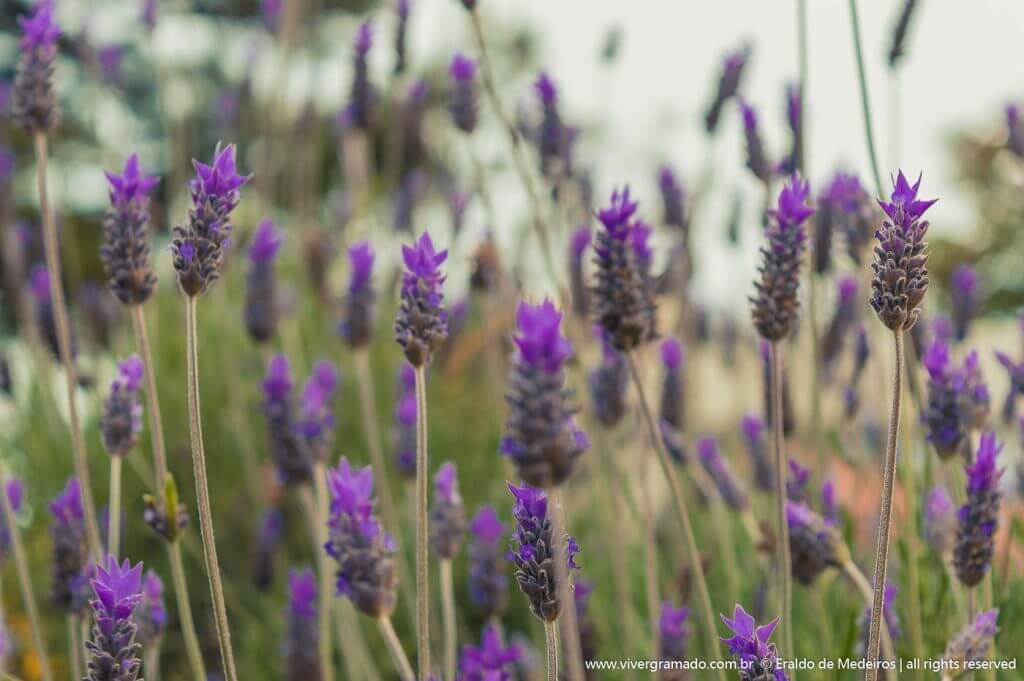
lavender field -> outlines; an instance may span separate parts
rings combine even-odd
[[[545,22],[567,10],[484,0],[0,0],[0,679],[115,681],[463,681],[973,679],[1024,680],[1024,376],[1024,128],[1012,81],[965,103],[955,86],[928,95],[928,115],[917,116],[915,47],[953,14],[932,2],[836,3],[780,2],[773,24],[728,35],[711,26],[699,48],[710,69],[670,58],[672,84],[636,69],[629,50],[652,55],[650,14],[591,30],[595,20]],[[971,87],[976,95],[1009,69],[991,69]],[[923,127],[943,138],[923,153]],[[637,84],[650,84],[651,103],[636,102]],[[693,6],[691,22],[718,21]],[[837,72],[819,92],[820,68]]]

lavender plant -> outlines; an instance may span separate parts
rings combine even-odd
[[[708,134],[713,134],[717,131],[722,111],[726,103],[738,94],[747,63],[750,57],[752,49],[749,44],[745,44],[733,52],[727,54],[723,62],[722,69],[713,97],[705,115],[705,129]]]
[[[501,540],[505,535],[505,529],[493,506],[482,506],[470,523],[470,533],[469,558],[470,564],[468,584],[470,599],[486,619],[491,620],[499,618],[505,609],[507,602],[508,579],[505,573],[505,561],[504,552],[501,547]]]
[[[247,281],[244,315],[246,327],[251,338],[258,343],[266,343],[276,334],[278,319],[276,276],[274,270],[274,264],[283,239],[270,219],[264,219],[256,229],[249,247],[248,254],[250,265]]]
[[[286,630],[284,645],[284,673],[283,678],[287,681],[319,681],[323,678],[320,661],[318,639],[320,635],[317,622],[317,590],[316,579],[310,569],[290,571],[288,583],[289,602],[285,612]]]
[[[133,355],[119,364],[119,376],[111,384],[109,393],[104,405],[101,427],[102,440],[111,460],[108,541],[108,554],[118,557],[121,531],[121,473],[123,460],[137,444],[142,427],[142,408],[140,392],[144,371],[141,359]]]
[[[659,657],[663,660],[674,662],[683,662],[687,660],[687,646],[690,635],[688,624],[689,618],[689,610],[686,606],[674,607],[670,601],[664,601],[661,606],[658,637],[660,644]],[[661,677],[668,681],[681,681],[685,678],[682,672],[677,674],[672,671],[668,671]]]
[[[982,434],[974,462],[965,466],[967,478],[967,501],[957,512],[958,528],[953,553],[953,562],[958,578],[967,587],[977,586],[989,571],[994,551],[994,534],[998,524],[1000,494],[998,483],[1005,470],[997,467],[996,460],[1002,448],[997,442],[995,433]]]
[[[457,679],[461,681],[512,681],[515,677],[514,666],[521,654],[520,648],[514,644],[507,646],[502,642],[501,635],[497,627],[489,625],[482,632],[480,646],[464,645],[461,654]]]
[[[963,676],[971,670],[969,663],[981,660],[986,657],[998,631],[997,621],[999,613],[998,609],[992,609],[979,614],[956,635],[949,642],[941,658],[946,664],[942,676],[942,681],[952,681]]]
[[[449,104],[449,109],[453,123],[463,133],[472,134],[477,126],[478,118],[478,96],[475,82],[477,71],[476,61],[458,52],[453,58],[449,66],[449,74],[451,82],[451,92]]]
[[[89,602],[95,618],[90,639],[84,644],[88,655],[86,681],[135,681],[140,678],[142,663],[138,656],[142,646],[136,640],[138,629],[134,612],[142,599],[142,564],[131,565],[127,559],[119,565],[114,557],[109,556],[104,565],[96,566],[95,577],[90,580],[95,597]]]
[[[730,654],[737,659],[740,667],[740,681],[789,681],[789,677],[779,664],[777,647],[770,640],[780,621],[778,618],[758,627],[753,617],[743,607],[737,604],[732,619],[721,614],[721,619],[733,633],[732,637],[720,639],[728,648]]]

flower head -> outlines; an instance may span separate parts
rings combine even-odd
[[[719,451],[717,441],[712,437],[704,437],[698,440],[696,447],[698,456],[703,466],[711,478],[726,505],[737,511],[741,511],[747,508],[749,504],[746,491],[736,477]]]
[[[970,669],[967,663],[979,661],[985,659],[988,655],[990,647],[999,629],[997,625],[998,609],[992,609],[981,613],[964,627],[948,644],[942,657],[953,671],[950,678],[959,678]]]
[[[253,262],[265,262],[275,258],[283,241],[283,237],[270,219],[263,219],[257,228],[250,244],[248,255]]]
[[[982,437],[974,462],[965,466],[967,477],[967,501],[957,512],[958,526],[957,537],[953,555],[953,563],[958,577],[967,587],[978,585],[987,573],[994,553],[994,536],[999,516],[1000,492],[997,485],[1005,469],[999,469],[996,462],[1002,446],[998,444],[994,433],[984,433]]]
[[[120,566],[114,556],[108,556],[105,563],[96,566],[91,581],[94,597],[90,602],[94,617],[91,639],[85,643],[87,654],[87,681],[135,681],[141,669],[141,661],[137,655],[142,645],[136,641],[138,629],[134,614],[142,598],[142,563],[131,566],[127,558]]]
[[[402,255],[405,266],[401,289],[401,306],[395,322],[396,341],[403,347],[407,360],[415,367],[424,366],[447,335],[447,315],[444,308],[442,285],[445,279],[440,270],[448,255],[448,250],[436,251],[429,234],[425,232],[412,246],[402,245]]]
[[[444,462],[434,477],[435,487],[434,502],[430,510],[429,525],[429,538],[431,547],[436,555],[443,560],[450,560],[455,557],[462,543],[466,529],[466,523],[464,507],[458,488],[455,465],[451,462]]]
[[[753,616],[746,612],[744,608],[737,603],[732,619],[721,614],[721,619],[733,633],[733,637],[720,639],[728,646],[730,654],[737,658],[743,670],[743,679],[774,679],[774,681],[788,681],[788,677],[777,663],[777,647],[769,641],[779,623],[778,617],[765,625],[757,626]]]
[[[951,293],[953,313],[953,321],[956,331],[956,338],[961,341],[966,338],[969,325],[977,313],[980,300],[980,276],[974,268],[967,264],[961,264],[954,269],[951,279]]]
[[[296,433],[306,440],[314,457],[323,460],[327,454],[326,450],[334,427],[333,402],[339,382],[339,375],[333,364],[325,359],[315,364],[301,394],[299,414],[295,425]]]
[[[520,655],[520,648],[514,644],[507,647],[503,644],[501,634],[495,626],[489,625],[483,630],[480,647],[467,644],[463,647],[459,662],[459,669],[457,677],[460,681],[511,681],[515,678],[514,666]]]
[[[679,661],[686,659],[686,647],[690,634],[688,625],[689,617],[689,609],[684,606],[676,607],[668,600],[662,602],[658,624],[659,628],[660,657],[664,659]]]
[[[738,104],[740,109],[746,143],[746,166],[758,180],[766,184],[770,182],[772,171],[770,162],[767,157],[758,127],[758,119],[756,110],[743,99],[738,97]]]
[[[827,522],[804,503],[787,500],[785,510],[787,526],[789,530],[792,555],[791,567],[792,573],[801,583],[810,584],[828,567],[841,567],[841,541],[834,526]]]
[[[142,429],[142,406],[139,391],[144,376],[144,367],[141,359],[135,354],[120,363],[118,367],[119,375],[111,384],[109,394],[104,404],[101,428],[103,442],[109,454],[113,456],[126,456],[138,442],[138,436]]]
[[[136,619],[138,623],[138,639],[144,646],[155,645],[162,636],[166,628],[168,616],[164,599],[164,583],[154,571],[150,570],[145,573],[142,582],[142,598],[136,612]]]
[[[505,571],[504,553],[501,548],[501,541],[505,534],[505,528],[492,506],[482,506],[470,523],[471,541],[469,547],[469,593],[474,604],[487,615],[499,614],[504,608],[507,600],[507,589],[508,581]]]
[[[321,670],[318,647],[320,633],[317,620],[317,581],[311,569],[293,570],[288,575],[288,588],[289,600],[285,614],[286,630],[284,645],[284,681],[301,681],[307,679],[316,679],[321,677]]]
[[[133,201],[142,201],[148,198],[148,194],[159,182],[159,178],[145,173],[141,168],[137,154],[133,153],[127,159],[121,175],[107,171],[104,173],[110,186],[110,199],[115,206],[126,204]]]
[[[738,49],[727,54],[723,61],[721,72],[713,98],[705,115],[705,127],[708,134],[714,134],[718,127],[721,114],[726,103],[737,94],[746,65],[751,53],[751,48],[749,44],[744,44]]]
[[[669,337],[662,342],[660,348],[662,361],[666,369],[670,371],[676,371],[681,367],[684,357],[682,345],[677,338]]]
[[[368,54],[373,44],[373,33],[372,24],[368,21],[359,25],[353,45],[353,70],[354,74],[350,94],[350,100],[344,116],[347,122],[359,129],[364,130],[368,129],[371,123],[375,94],[368,75]]]
[[[524,301],[519,304],[516,315],[518,333],[513,339],[519,349],[519,355],[522,361],[549,373],[553,373],[561,370],[565,361],[572,354],[572,346],[561,330],[562,315],[549,299],[545,299],[540,305],[532,305]]]
[[[30,15],[17,18],[24,34],[20,44],[20,54],[16,68],[12,97],[12,117],[29,133],[46,132],[55,127],[59,119],[59,111],[52,78],[56,53],[56,43],[62,32],[54,18],[54,3],[49,0],[43,0],[35,3]]]

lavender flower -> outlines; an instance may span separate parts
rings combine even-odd
[[[636,244],[643,245],[647,227],[635,217],[638,204],[630,199],[629,188],[625,187],[621,192],[614,191],[609,207],[599,212],[598,217],[604,228],[598,232],[595,241],[597,281],[592,290],[595,316],[608,335],[613,347],[626,353],[650,340],[656,335],[655,305],[648,272],[649,258],[644,249],[637,249]]]
[[[142,409],[140,390],[145,369],[139,356],[133,355],[118,365],[119,377],[111,383],[109,395],[104,403],[101,425],[101,434],[105,448],[110,455],[122,457],[126,456],[137,444],[142,427]]]
[[[344,317],[338,328],[340,334],[347,345],[352,349],[363,348],[369,344],[374,330],[375,302],[376,296],[372,283],[373,268],[375,257],[374,249],[366,242],[360,242],[349,248],[348,255],[350,266],[350,278],[344,305]]]
[[[569,275],[573,312],[578,319],[589,319],[590,301],[590,290],[586,280],[583,256],[591,242],[591,231],[589,226],[584,224],[578,227],[570,236],[569,253]]]
[[[43,265],[36,265],[31,270],[29,280],[29,290],[35,302],[36,321],[44,341],[54,357],[59,360],[61,356],[59,351],[55,313],[51,296],[51,284],[47,268]],[[77,355],[77,340],[72,333],[70,350],[72,358]],[[70,327],[69,334],[73,331]]]
[[[1007,129],[1007,148],[1015,155],[1019,158],[1024,158],[1024,131],[1020,123],[1020,108],[1016,103],[1005,106],[1005,117]]]
[[[958,527],[958,523],[953,502],[945,487],[940,485],[933,488],[926,497],[923,512],[923,534],[927,543],[938,555],[944,555],[954,548]]]
[[[682,370],[684,359],[684,352],[681,344],[676,338],[668,337],[661,344],[661,357],[664,368],[660,405],[660,418],[662,422],[667,423],[679,430],[683,430],[685,419],[685,385]]]
[[[566,169],[558,166],[563,157],[568,139],[567,131],[562,122],[558,105],[558,93],[554,82],[546,72],[541,72],[534,84],[534,89],[540,101],[542,108],[542,119],[537,135],[537,143],[541,161],[541,169],[545,176],[551,176]]]
[[[396,5],[396,14],[398,20],[395,33],[395,59],[394,74],[399,75],[404,74],[407,68],[407,45],[408,23],[410,11],[411,0],[397,0]]]
[[[289,574],[289,602],[285,613],[286,631],[284,643],[284,680],[289,681],[318,681],[321,677],[322,673],[318,651],[318,642],[320,634],[317,616],[317,585],[315,576],[310,569],[292,570]]]
[[[512,681],[516,678],[514,667],[520,656],[520,648],[514,644],[506,648],[502,642],[501,635],[497,627],[490,625],[483,630],[480,647],[467,644],[462,648],[457,678],[461,681]]]
[[[279,31],[281,23],[281,17],[285,0],[260,0],[260,6],[261,14],[264,26],[269,33],[275,34]]]
[[[406,478],[410,480],[415,479],[416,471],[416,430],[417,408],[415,392],[415,373],[411,366],[406,363],[400,371],[400,385],[401,393],[395,409],[395,427],[393,435],[394,445],[394,459],[399,472]]]
[[[757,626],[753,617],[745,611],[743,607],[736,604],[732,620],[721,614],[722,620],[734,635],[727,639],[721,639],[728,647],[731,655],[736,658],[739,664],[741,681],[788,681],[788,677],[779,664],[776,645],[769,641],[779,622],[778,618],[762,626]]]
[[[995,433],[982,434],[976,458],[973,464],[965,466],[967,477],[967,502],[959,509],[957,516],[959,523],[956,542],[953,554],[953,562],[958,577],[962,583],[969,587],[979,584],[989,569],[994,551],[994,535],[998,522],[1000,494],[997,483],[1006,469],[997,469],[996,460],[1003,446],[997,444]]]
[[[110,189],[109,193],[111,206],[108,210],[103,222],[104,238],[100,251],[110,290],[123,305],[139,305],[148,300],[156,284],[150,260],[150,246],[147,239],[149,216],[149,193],[159,182],[158,178],[145,174],[141,168],[136,153],[128,157],[122,174],[105,173]]]
[[[348,460],[342,457],[337,468],[328,470],[328,483],[332,499],[329,519],[330,537],[324,549],[338,563],[337,582],[337,593],[348,597],[356,609],[374,618],[388,616],[395,608],[398,582],[394,560],[395,545],[393,538],[385,533],[374,513],[373,486],[373,470],[368,466],[359,470],[351,469]]]
[[[252,560],[252,581],[257,590],[264,592],[269,590],[275,581],[276,569],[275,558],[281,543],[284,527],[284,517],[280,509],[274,508],[268,508],[263,514],[258,523],[258,531],[253,545]]]
[[[154,571],[150,570],[145,573],[142,583],[142,598],[136,612],[136,618],[138,625],[137,640],[145,647],[158,645],[166,628],[168,616],[164,599],[164,585],[160,577]]]
[[[990,410],[990,393],[981,373],[979,353],[975,350],[971,350],[965,357],[962,371],[963,381],[963,393],[968,426],[975,429],[982,429],[986,426]]]
[[[858,324],[855,334],[854,349],[854,359],[851,373],[850,382],[844,391],[844,414],[847,419],[852,419],[856,414],[859,408],[859,396],[858,387],[861,376],[867,364],[870,354],[866,330],[863,324]]]
[[[720,454],[716,440],[710,436],[699,439],[696,445],[698,456],[726,505],[735,511],[742,512],[750,506],[746,491],[739,480],[735,477],[724,458]]]
[[[431,549],[442,560],[452,560],[460,549],[466,530],[466,523],[464,506],[459,492],[455,466],[452,462],[445,462],[439,469],[434,479],[435,485],[434,501],[429,518],[429,538]]]
[[[771,353],[770,343],[766,340],[762,340],[759,347],[763,366],[763,400],[765,424],[770,428],[772,424],[773,413],[771,389]],[[782,379],[782,409],[783,431],[786,436],[790,435],[795,427],[791,394],[788,375],[783,371]]]
[[[142,23],[151,34],[155,29],[158,12],[158,0],[142,0],[142,7],[140,15],[140,19]]]
[[[500,542],[504,536],[505,530],[494,508],[490,506],[482,506],[470,523],[471,541],[469,547],[469,560],[470,564],[468,584],[470,597],[475,606],[480,610],[484,619],[499,617],[504,610],[507,602],[508,579],[505,573],[505,561]]]
[[[858,284],[856,278],[852,276],[845,276],[840,278],[837,284],[837,298],[834,315],[827,328],[821,347],[821,359],[826,371],[831,369],[842,348],[843,341],[854,324],[858,321],[861,302],[858,298]]]
[[[239,188],[248,182],[252,176],[237,175],[235,159],[236,151],[234,144],[223,149],[217,145],[212,166],[193,160],[196,176],[189,185],[192,203],[187,225],[174,226],[171,250],[180,288],[188,297],[197,297],[206,291],[218,278],[232,229],[229,219],[240,198]]]
[[[819,212],[816,217],[815,270],[820,273],[827,270],[831,261],[831,233],[837,229],[843,235],[849,257],[859,266],[873,234],[877,210],[856,176],[842,172],[837,172],[819,198]]]
[[[8,477],[3,493],[7,494],[8,499],[12,511],[16,515],[21,511],[24,495],[24,488],[22,483],[19,479],[12,477]],[[0,507],[0,561],[6,558],[11,547],[12,537],[9,532],[2,509]]]
[[[562,606],[560,598],[562,588],[558,583],[558,571],[554,564],[554,542],[563,540],[553,536],[552,522],[548,513],[548,498],[542,491],[528,486],[517,487],[509,483],[508,488],[515,498],[513,513],[517,524],[512,536],[513,544],[508,556],[516,566],[515,577],[520,589],[527,598],[532,612],[543,621],[550,622],[557,620]],[[572,537],[568,537],[564,553],[570,570],[577,567],[574,559],[580,548]]]
[[[839,507],[836,498],[836,493],[834,484],[831,480],[827,480],[822,484],[821,491],[821,506],[823,518],[828,525],[835,526],[839,523]]]
[[[836,529],[803,503],[786,500],[786,520],[789,531],[792,556],[791,567],[793,576],[803,584],[811,584],[827,567],[841,567],[841,540]]]
[[[891,69],[895,69],[903,59],[906,49],[906,42],[910,23],[914,15],[914,11],[917,4],[917,0],[903,0],[902,8],[896,24],[894,25],[890,47],[888,53],[888,64]]]
[[[316,461],[325,461],[329,456],[335,422],[332,408],[339,381],[338,372],[332,363],[326,360],[321,360],[316,363],[304,387],[300,400],[300,409],[294,430],[305,444],[306,450]]]
[[[441,288],[445,278],[440,271],[440,267],[448,257],[447,250],[437,252],[428,233],[424,233],[412,246],[402,246],[402,254],[406,269],[403,277],[401,291],[401,303],[395,324],[396,341],[402,346],[407,360],[416,368],[429,364],[433,352],[438,349],[448,333],[446,313],[443,304],[443,294]]]
[[[766,492],[771,492],[774,488],[774,470],[768,454],[764,434],[764,422],[756,415],[748,413],[743,416],[741,427],[747,451],[754,469],[754,477],[757,488]]]
[[[966,264],[961,264],[953,270],[951,281],[951,292],[953,321],[956,331],[956,339],[961,342],[967,337],[969,325],[977,313],[980,302],[980,295],[979,276],[975,269]]]
[[[376,95],[372,86],[369,81],[367,56],[373,41],[373,32],[370,22],[364,22],[358,29],[354,43],[353,79],[350,94],[350,99],[345,115],[346,121],[359,130],[367,130],[371,124]]]
[[[917,321],[928,284],[926,244],[924,240],[929,224],[921,217],[936,200],[919,200],[917,196],[921,179],[911,186],[900,170],[889,202],[878,201],[886,216],[882,226],[875,234],[877,242],[874,252],[871,305],[884,325],[894,331],[905,331],[911,329]]]
[[[28,134],[47,133],[59,123],[60,110],[53,84],[54,61],[56,54],[56,42],[62,33],[53,16],[55,9],[54,3],[48,0],[37,0],[29,16],[18,17],[18,22],[23,31],[19,57],[15,70],[11,109],[12,117]]]
[[[518,349],[512,363],[506,400],[509,406],[505,437],[502,441],[501,452],[514,460],[520,476],[528,485],[544,489],[561,484],[571,475],[576,460],[589,445],[584,434],[575,427],[572,419],[575,410],[570,404],[570,393],[566,386],[564,364],[572,352],[572,346],[561,330],[562,315],[548,299],[539,305],[521,302],[517,309],[516,318],[518,333],[513,339]]]
[[[1007,371],[1009,375],[1010,383],[1008,392],[1004,402],[1003,413],[1004,422],[1011,422],[1015,414],[1017,397],[1024,395],[1024,362],[1017,363],[1007,354],[998,350],[995,354],[998,361]]]
[[[950,641],[942,657],[951,670],[950,679],[958,679],[970,670],[966,663],[979,661],[985,659],[988,655],[990,647],[999,629],[997,625],[998,609],[992,609],[980,614]]]
[[[890,638],[894,643],[900,636],[901,632],[899,616],[895,606],[895,600],[898,593],[898,589],[895,584],[887,583],[884,591],[882,612]],[[872,606],[868,605],[863,612],[859,621],[861,632],[861,638],[858,644],[857,653],[860,657],[866,655]]]
[[[600,365],[588,373],[588,384],[596,418],[600,424],[610,429],[620,423],[626,412],[625,398],[629,382],[629,373],[624,357],[608,343],[601,327],[595,327],[595,335],[602,344],[602,360]]]
[[[88,658],[86,680],[91,681],[137,681],[142,667],[138,654],[142,647],[136,640],[138,626],[135,621],[134,613],[143,596],[141,582],[142,562],[132,566],[127,559],[119,566],[114,556],[108,556],[105,565],[96,566],[96,575],[91,581],[95,597],[90,603],[95,619],[90,640],[85,643]]]
[[[759,268],[760,281],[755,283],[756,294],[751,298],[753,322],[762,338],[775,343],[788,335],[795,324],[799,306],[798,294],[801,259],[806,246],[807,237],[803,224],[815,211],[806,205],[810,187],[795,174],[781,191],[776,209],[769,213],[771,220],[766,230],[767,244],[761,248],[762,263]]]
[[[771,179],[771,165],[766,155],[758,128],[757,111],[742,98],[737,98],[742,116],[746,145],[746,166],[758,180],[767,185]]]
[[[658,174],[658,183],[664,209],[664,215],[663,219],[665,224],[679,229],[683,234],[685,239],[689,231],[689,220],[687,212],[687,198],[685,190],[671,167],[666,165],[660,168]]]
[[[475,130],[478,120],[478,94],[475,81],[477,69],[477,65],[475,61],[458,52],[453,58],[449,67],[449,74],[451,81],[451,92],[449,104],[449,110],[453,121],[457,128],[467,134],[471,134]]]
[[[274,263],[283,239],[270,219],[264,219],[259,225],[254,235],[248,251],[250,267],[247,277],[246,297],[244,311],[246,328],[255,342],[260,343],[270,340],[276,332],[278,318],[276,277],[274,271]]]
[[[577,627],[579,631],[580,643],[580,651],[585,670],[584,677],[587,681],[592,681],[598,677],[595,671],[586,669],[586,663],[591,660],[597,659],[598,653],[598,636],[594,620],[590,611],[590,599],[595,586],[589,581],[578,578],[573,586],[573,597],[577,618]]]
[[[951,367],[949,346],[944,342],[937,340],[929,347],[922,360],[929,375],[928,400],[924,415],[928,441],[932,443],[940,457],[948,458],[958,453],[963,453],[969,445],[966,414],[963,396],[964,379],[963,372]]]
[[[686,606],[674,607],[670,601],[662,601],[659,619],[659,634],[658,638],[660,643],[659,658],[663,660],[681,662],[687,660],[687,645],[690,634],[688,624],[689,610]],[[681,676],[667,676],[665,681],[675,681],[682,678]]]
[[[798,171],[803,153],[803,116],[802,93],[800,85],[795,83],[791,83],[786,86],[786,104],[787,120],[792,138],[792,144],[790,154],[780,161],[776,169],[777,174],[787,176]]]
[[[293,386],[288,359],[283,355],[278,354],[271,358],[263,384],[264,399],[263,406],[267,424],[270,455],[275,465],[279,481],[288,487],[305,483],[311,480],[312,472],[312,464],[299,441],[295,425],[295,412],[292,392]]]
[[[80,590],[83,585],[82,579],[88,559],[88,555],[80,484],[76,478],[70,478],[63,491],[51,501],[49,509],[52,516],[51,535],[53,548],[52,567],[52,602],[58,607],[69,612],[75,611],[82,603],[82,595]]]
[[[795,502],[805,502],[807,499],[807,489],[810,478],[810,470],[802,465],[794,459],[790,458],[787,463],[789,472],[786,482],[786,491],[788,499]]]
[[[398,171],[403,177],[422,166],[427,159],[428,155],[423,133],[423,119],[429,92],[428,82],[424,79],[417,79],[408,86],[405,100],[401,104],[398,123],[401,142],[398,152]]]
[[[708,134],[714,134],[717,130],[721,114],[725,104],[736,95],[739,89],[746,64],[751,54],[751,46],[747,43],[735,51],[726,55],[720,77],[717,84],[717,89],[705,116],[705,127]]]

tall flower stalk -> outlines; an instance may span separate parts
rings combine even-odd
[[[108,554],[116,558],[119,554],[121,512],[121,474],[123,460],[137,444],[142,425],[141,418],[142,407],[139,394],[144,371],[141,360],[135,355],[119,363],[119,377],[112,382],[109,395],[104,404],[101,428],[102,440],[111,458],[108,540]]]
[[[213,604],[215,622],[226,681],[238,681],[223,590],[212,517],[201,422],[199,384],[197,323],[197,300],[218,278],[231,230],[229,219],[240,198],[239,189],[252,177],[237,175],[234,144],[222,149],[218,146],[211,166],[194,160],[196,176],[189,185],[192,203],[187,223],[175,227],[171,249],[179,286],[185,297],[186,349],[186,369],[190,440],[205,563]]]
[[[408,361],[414,367],[417,412],[415,521],[416,527],[416,623],[418,646],[417,655],[419,678],[426,679],[431,673],[430,660],[428,550],[428,521],[427,517],[428,479],[426,366],[447,335],[447,315],[444,305],[442,286],[445,278],[439,269],[447,258],[448,250],[436,251],[428,233],[424,233],[413,246],[402,246],[402,254],[406,269],[402,280],[400,309],[395,322],[395,335]]]
[[[82,500],[85,512],[85,525],[90,551],[98,561],[101,553],[101,544],[87,460],[87,449],[76,397],[78,383],[68,314],[63,286],[59,242],[53,213],[49,203],[47,180],[48,150],[48,133],[58,124],[60,112],[52,80],[57,40],[62,33],[53,16],[55,9],[51,2],[38,2],[28,17],[18,17],[23,32],[12,94],[12,111],[14,119],[33,139],[36,158],[36,178],[43,229],[44,246],[58,351],[65,375],[75,475],[82,483]]]
[[[920,218],[936,200],[918,200],[917,195],[921,179],[911,186],[900,170],[889,201],[879,201],[886,216],[876,235],[875,257],[871,267],[873,271],[871,304],[879,319],[893,334],[895,357],[891,407],[884,462],[878,538],[873,585],[873,600],[866,658],[868,665],[866,681],[876,681],[878,673],[879,640],[887,572],[893,493],[895,479],[904,365],[904,332],[911,330],[917,321],[928,284],[927,256],[925,238],[929,223]]]
[[[454,463],[447,462],[440,467],[435,479],[435,500],[430,513],[430,547],[440,562],[440,581],[442,596],[442,618],[444,629],[444,679],[455,679],[457,640],[452,562],[461,547],[467,527],[464,508],[458,486]]]

